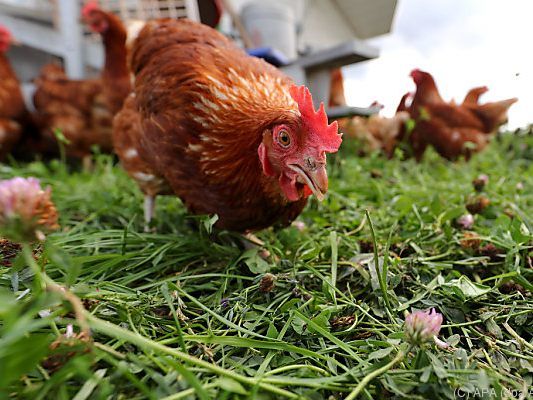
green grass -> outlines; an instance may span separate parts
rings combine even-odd
[[[454,399],[454,390],[475,392],[491,388],[501,397],[531,390],[533,366],[532,236],[533,228],[533,136],[504,136],[468,163],[448,163],[430,152],[423,163],[378,157],[356,158],[353,146],[345,144],[342,152],[330,161],[330,193],[322,204],[313,199],[298,220],[306,224],[302,232],[295,227],[259,233],[276,261],[265,262],[253,251],[243,251],[233,233],[212,231],[209,218],[189,217],[177,198],[159,198],[155,233],[143,233],[141,194],[134,184],[108,156],[98,156],[94,173],[70,172],[59,162],[0,166],[0,177],[35,176],[53,188],[53,197],[60,213],[61,230],[49,236],[46,244],[35,250],[37,263],[21,256],[10,266],[0,263],[0,398],[65,399],[182,399],[295,398],[316,399],[365,398]],[[406,311],[434,307],[445,316],[440,338],[450,343],[448,350],[431,345],[407,349],[403,341],[403,323]],[[482,172],[491,178],[483,193],[492,203],[476,219],[472,230],[479,236],[481,249],[490,242],[501,251],[496,256],[460,243],[465,234],[453,221],[465,212],[465,202],[475,194],[470,181]],[[93,341],[62,338],[68,324],[81,331],[71,302],[58,291],[43,289],[43,278],[68,287],[82,301]],[[275,287],[268,293],[259,290],[264,273],[274,274]]]

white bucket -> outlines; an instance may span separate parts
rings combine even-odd
[[[287,5],[274,2],[267,4],[252,2],[244,6],[241,13],[241,17],[246,30],[249,34],[255,47],[269,47],[274,48],[280,51],[290,60],[294,60],[297,56],[297,39],[295,18],[294,13],[291,7]]]

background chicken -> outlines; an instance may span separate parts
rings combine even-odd
[[[345,96],[344,79],[341,68],[337,68],[332,70],[331,74],[330,83],[330,88],[329,107],[346,106],[347,104],[346,98]]]
[[[462,155],[469,157],[473,150],[479,151],[487,145],[487,138],[482,130],[483,126],[480,120],[467,109],[454,103],[446,103],[439,93],[434,79],[429,73],[415,69],[410,74],[417,87],[408,110],[415,121],[415,126],[408,139],[412,145],[414,155],[417,160],[421,159],[428,144],[432,145],[439,154],[448,159],[454,159]],[[473,144],[466,147],[467,141]]]
[[[381,151],[388,155],[392,154],[397,144],[403,126],[410,118],[409,113],[401,110],[391,117],[387,117],[377,114],[372,115],[368,118],[358,117],[351,118],[347,123],[342,126],[342,132],[348,137],[354,137],[361,141],[366,152]]]
[[[391,154],[396,146],[402,127],[409,118],[409,114],[405,112],[397,112],[394,116],[390,118],[375,114],[367,118],[358,116],[349,118],[342,118],[338,120],[339,130],[348,138],[356,139],[360,145],[360,152],[364,154],[380,150],[384,151],[387,155]],[[344,81],[341,69],[334,69],[331,74],[331,87],[329,103],[329,107],[342,106],[347,106],[344,89]],[[370,107],[380,106],[378,102],[373,102]]]
[[[21,139],[24,126],[28,117],[28,113],[25,106],[19,82],[13,70],[5,53],[9,48],[12,40],[10,32],[4,27],[0,25],[0,160],[4,159],[5,157]]]
[[[55,141],[55,130],[60,130],[68,141],[66,148],[68,155],[79,158],[91,155],[91,146],[98,145],[103,152],[112,151],[112,142],[111,133],[113,116],[120,108],[131,87],[127,65],[126,42],[126,31],[118,17],[102,10],[94,2],[86,4],[81,15],[92,31],[101,33],[105,50],[105,64],[100,78],[85,80],[69,80],[60,67],[53,65],[45,66],[36,80],[36,91],[34,97],[37,119],[44,136],[50,141]]]
[[[336,123],[328,125],[323,105],[317,113],[313,108],[311,96],[306,88],[291,86],[291,80],[274,67],[259,59],[248,56],[225,37],[209,27],[186,20],[159,20],[148,22],[133,45],[131,66],[135,77],[134,95],[126,105],[136,104],[142,129],[132,129],[131,134],[140,136],[131,142],[133,147],[120,152],[122,161],[127,153],[140,155],[150,167],[143,176],[146,181],[163,179],[193,214],[218,214],[217,227],[240,232],[258,230],[278,223],[287,224],[301,212],[312,192],[321,200],[328,188],[325,152],[336,152],[341,142]]]
[[[508,108],[517,100],[511,99],[498,102],[479,104],[478,97],[487,90],[483,87],[472,89],[467,95],[463,104],[458,105],[453,102],[445,102],[439,93],[433,77],[429,73],[418,70],[412,70],[411,75],[417,87],[409,107],[401,104],[399,108],[407,108],[411,116],[415,121],[414,129],[407,135],[415,157],[420,160],[428,144],[431,144],[440,155],[450,160],[463,156],[468,159],[472,153],[483,149],[490,140],[490,134],[506,121]]]

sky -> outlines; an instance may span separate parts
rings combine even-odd
[[[346,95],[349,105],[366,106],[375,100],[386,106],[382,115],[392,115],[402,95],[414,89],[414,84],[408,75],[412,69],[419,68],[433,74],[443,98],[461,101],[470,87],[488,85],[489,91],[481,97],[481,102],[517,97],[520,101],[512,106],[509,115],[509,128],[521,127],[533,122],[533,28],[531,24],[533,17],[533,0],[399,0],[391,33],[367,41],[380,50],[380,58],[344,68]]]

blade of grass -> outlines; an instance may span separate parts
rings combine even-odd
[[[390,303],[389,296],[387,289],[387,278],[386,274],[387,272],[385,259],[384,257],[383,268],[380,272],[378,253],[378,248],[377,241],[373,224],[368,210],[365,210],[366,217],[368,221],[370,229],[372,242],[373,242],[374,262],[376,271],[378,272],[379,282],[380,287],[385,304],[387,310],[389,315],[390,320],[392,321],[392,308]],[[386,254],[388,251],[388,245],[385,252]],[[390,235],[389,240],[390,242]],[[392,230],[391,233],[392,236]]]
[[[331,257],[331,286],[329,291],[334,303],[337,304],[337,299],[335,293],[337,292],[335,291],[337,280],[338,258],[338,254],[337,233],[333,230],[330,235]]]

